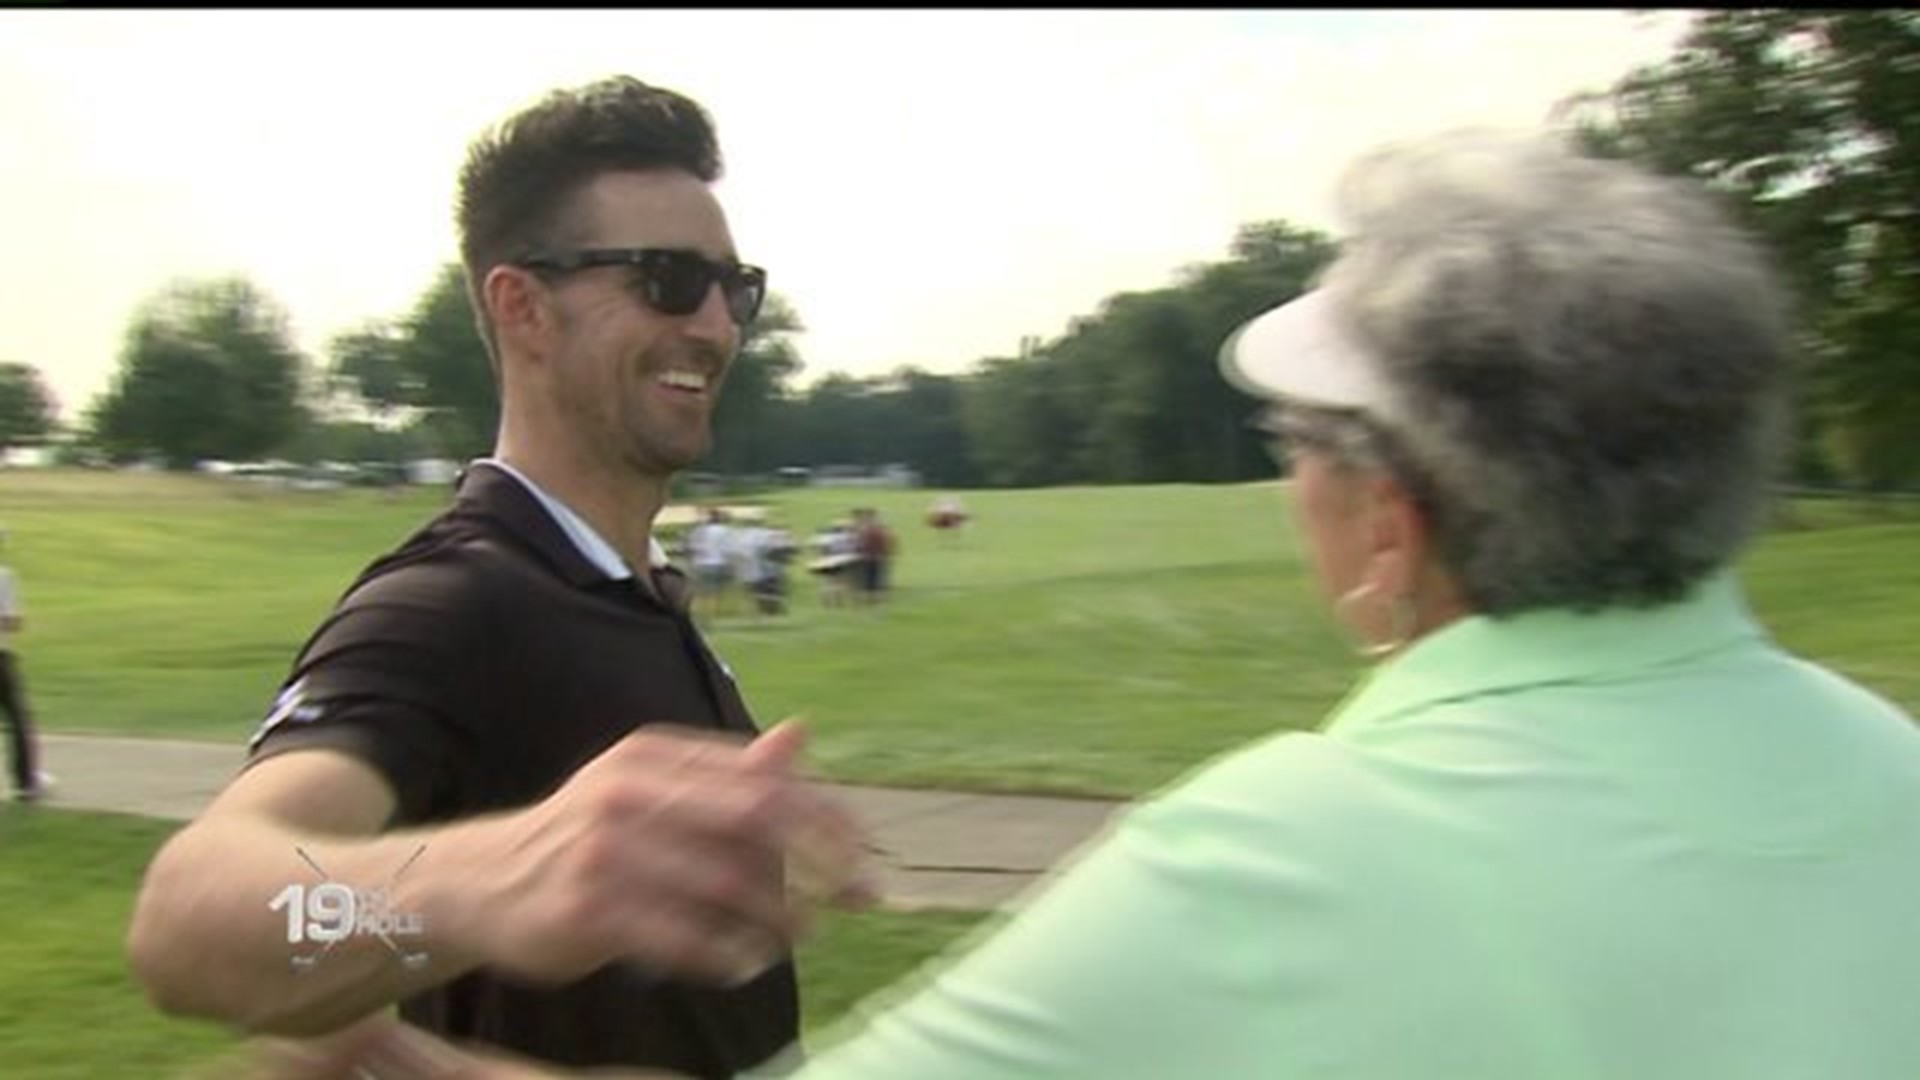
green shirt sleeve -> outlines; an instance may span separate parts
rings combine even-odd
[[[918,1080],[1043,1080],[1048,1078],[1284,1077],[1291,1071],[1273,1052],[1284,1048],[1286,1025],[1254,1021],[1258,1047],[1249,1044],[1249,1002],[1267,1017],[1284,1016],[1301,974],[1295,962],[1316,965],[1316,946],[1289,957],[1264,949],[1249,920],[1286,920],[1293,899],[1304,916],[1313,904],[1310,874],[1292,890],[1273,865],[1267,843],[1253,859],[1222,809],[1178,799],[1146,804],[1124,813],[1115,831],[1012,919],[990,925],[881,1001],[871,1001],[825,1039],[822,1050],[795,1077],[801,1080],[860,1080],[885,1077]]]

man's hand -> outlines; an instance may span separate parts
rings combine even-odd
[[[457,852],[474,866],[473,898],[453,912],[458,939],[481,945],[486,963],[534,980],[559,983],[581,977],[616,959],[633,959],[667,974],[739,984],[761,973],[784,956],[806,925],[808,907],[822,901],[857,907],[873,898],[863,834],[848,813],[800,775],[797,767],[805,730],[789,721],[746,745],[701,731],[654,726],[627,737],[584,766],[555,794],[530,809],[463,828]]]

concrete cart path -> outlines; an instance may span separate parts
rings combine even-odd
[[[833,785],[888,855],[881,860],[886,907],[901,909],[935,908],[981,910],[1015,905],[1024,892],[1070,852],[1099,832],[1122,803],[1098,800],[991,795]],[[125,813],[174,820],[191,819],[232,776],[244,753],[239,746],[212,743],[43,733],[40,738],[42,764],[59,782],[46,806]]]

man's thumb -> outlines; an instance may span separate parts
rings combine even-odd
[[[754,767],[774,771],[791,771],[798,763],[804,751],[808,737],[807,729],[799,717],[784,720],[755,739],[747,748],[746,758]]]

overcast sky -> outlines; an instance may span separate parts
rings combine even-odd
[[[0,11],[0,358],[41,368],[70,418],[109,382],[129,317],[142,300],[175,278],[246,274],[288,309],[301,348],[323,361],[328,338],[365,320],[402,314],[455,250],[449,206],[465,143],[484,125],[551,88],[621,71],[689,93],[714,113],[729,171],[719,188],[744,258],[761,263],[810,329],[798,341],[809,379],[833,370],[869,375],[908,363],[950,373],[1015,350],[1024,334],[1051,338],[1114,292],[1164,286],[1184,264],[1223,258],[1237,225],[1272,217],[1332,229],[1326,205],[1335,174],[1353,153],[1379,141],[1467,124],[1536,125],[1562,95],[1606,86],[1633,64],[1666,55],[1680,20],[1613,11],[1053,12],[267,11],[263,12]]]

